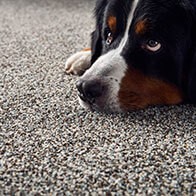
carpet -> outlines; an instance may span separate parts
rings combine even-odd
[[[69,76],[65,74],[65,60],[72,54],[90,45],[90,34],[94,26],[94,22],[92,18],[92,11],[95,2],[91,0],[0,0],[0,132],[0,195],[192,195],[196,194],[196,158],[196,106],[190,105],[152,107],[144,110],[131,112],[126,114],[106,114],[86,111],[79,105],[75,88],[76,76]]]

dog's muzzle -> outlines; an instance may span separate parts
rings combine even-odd
[[[88,80],[79,79],[76,84],[77,89],[78,91],[78,95],[82,101],[83,101],[91,105],[92,104],[94,104],[98,98],[99,98],[103,95],[104,89],[103,85],[100,79],[96,79]]]

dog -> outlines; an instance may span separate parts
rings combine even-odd
[[[87,49],[77,53],[70,57],[66,63],[66,73],[70,74],[81,75],[80,79],[76,83],[80,104],[87,109],[108,112],[119,112],[128,111],[145,108],[149,106],[160,105],[172,105],[184,103],[196,104],[196,0],[101,0],[97,0],[95,10],[95,15],[96,21],[95,30],[92,34],[91,49]]]

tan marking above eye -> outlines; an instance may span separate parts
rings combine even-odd
[[[109,16],[107,22],[108,26],[113,34],[116,32],[117,22],[117,18],[114,16]]]
[[[147,28],[147,19],[143,19],[145,20],[140,20],[136,23],[135,28],[136,35],[137,34],[144,34],[146,32]]]

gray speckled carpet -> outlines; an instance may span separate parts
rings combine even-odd
[[[157,107],[131,113],[109,115],[93,112],[87,112],[79,106],[75,86],[76,77],[65,75],[64,66],[66,58],[71,54],[89,45],[89,35],[93,27],[91,12],[94,4],[93,0],[12,0],[0,0],[0,195],[81,195],[171,195],[196,195],[196,176],[195,172],[196,166],[196,107],[187,105],[168,107]]]

